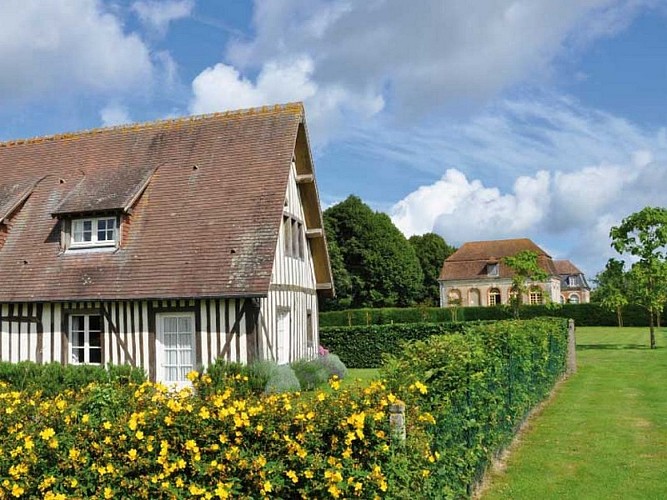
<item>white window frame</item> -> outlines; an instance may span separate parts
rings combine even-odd
[[[577,285],[577,277],[573,275],[571,275],[567,277],[567,286],[570,287],[576,287]]]
[[[71,227],[70,248],[81,248],[117,247],[119,236],[119,218],[115,216],[107,216],[105,217],[96,217],[74,218],[71,222]],[[98,234],[100,221],[108,221],[112,219],[114,223],[113,234],[112,240],[98,240]],[[84,234],[83,226],[86,222],[90,222],[91,226],[91,241],[76,241],[75,237],[77,233]],[[109,230],[104,231],[108,232]]]
[[[104,326],[102,317],[98,314],[69,314],[69,341],[68,343],[69,363],[73,365],[91,365],[104,366],[103,354],[104,334]],[[90,343],[90,318],[94,316],[100,318],[100,346],[92,346]],[[74,343],[74,330],[73,325],[75,317],[84,317],[84,345],[79,345]],[[90,354],[92,349],[98,349],[100,353],[100,363],[90,362]],[[84,348],[84,360],[75,360],[73,353],[75,348],[77,349]]]
[[[293,216],[288,214],[283,214],[283,236],[285,256],[301,260],[305,260],[305,242],[304,238],[305,234],[303,221],[302,222]]]
[[[489,306],[494,306],[503,304],[502,303],[502,295],[500,289],[495,287],[488,290],[488,302]]]
[[[495,277],[499,276],[499,264],[497,263],[490,263],[488,264],[487,265],[487,275]]]
[[[529,290],[529,305],[542,305],[544,300],[544,294],[543,290],[538,287],[536,287]]]
[[[196,350],[196,332],[195,313],[191,311],[177,312],[156,313],[156,320],[157,329],[156,342],[156,380],[170,386],[178,388],[185,387],[191,385],[190,381],[186,377],[188,372],[197,369]],[[176,347],[177,359],[177,364],[174,366],[167,366],[165,352],[166,348],[164,340],[164,320],[167,318],[180,318],[183,317],[189,317],[191,324],[191,332],[189,332],[191,337],[190,347],[191,355],[191,364],[187,365],[180,362],[180,355],[183,350],[178,342]],[[181,368],[186,367],[191,368],[181,378],[179,375],[178,380],[167,380],[167,373],[166,369],[173,367],[180,371]],[[180,336],[181,332],[176,334]]]

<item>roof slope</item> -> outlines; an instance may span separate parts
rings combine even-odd
[[[305,134],[304,113],[301,103],[119,127],[0,144],[0,176],[5,186],[21,185],[44,177],[33,189],[22,208],[15,214],[4,245],[0,249],[0,301],[137,298],[160,298],[265,295],[268,290],[291,163],[298,135]],[[51,214],[106,209],[122,209],[139,195],[121,249],[113,252],[60,252],[57,222]],[[318,205],[310,217],[322,222]]]
[[[557,273],[563,275],[572,275],[583,274],[571,261],[567,260],[555,260],[554,263]]]
[[[502,262],[503,257],[513,256],[522,251],[532,251],[538,254],[538,265],[551,275],[557,275],[551,256],[528,238],[515,239],[482,241],[464,243],[458,250],[444,261],[439,280],[463,280],[485,278],[491,278],[487,273],[487,263],[499,263],[499,275],[492,278],[512,278],[515,272]]]

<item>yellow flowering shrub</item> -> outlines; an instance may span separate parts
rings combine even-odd
[[[337,379],[331,380],[331,392],[291,393],[256,396],[239,389],[233,379],[223,390],[197,391],[198,385],[210,383],[205,377],[193,376],[195,390],[170,391],[161,384],[91,385],[80,391],[66,391],[55,397],[16,391],[0,383],[0,498],[304,498],[374,498],[399,497],[405,488],[420,491],[428,487],[431,452],[425,429],[434,422],[431,414],[409,414],[410,432],[406,443],[392,442],[388,408],[396,399],[380,381],[363,388],[341,390]]]

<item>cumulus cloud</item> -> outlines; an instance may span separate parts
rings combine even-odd
[[[463,173],[455,169],[449,169],[441,179],[429,186],[423,186],[400,201],[392,209],[392,218],[397,226],[407,235],[418,234],[431,231],[449,235],[451,241],[459,243],[463,241],[519,236],[544,219],[548,210],[550,175],[544,171],[539,172],[533,177],[520,177],[515,181],[512,193],[502,193],[497,187],[487,187],[479,180],[469,181]]]
[[[254,81],[245,77],[235,67],[220,63],[201,72],[192,82],[193,98],[190,104],[190,111],[196,114],[297,101],[307,101],[309,123],[314,124],[316,128],[335,127],[339,120],[336,116],[342,107],[355,105],[358,113],[369,115],[377,113],[384,105],[383,101],[374,96],[351,96],[344,89],[332,86],[322,88],[312,78],[314,66],[310,57],[302,57],[285,63],[267,62]],[[329,121],[325,126],[324,121]]]
[[[122,105],[115,102],[104,107],[100,112],[100,116],[103,126],[110,126],[126,124],[132,122],[128,109]]]
[[[152,65],[148,48],[137,35],[124,33],[121,20],[106,11],[100,2],[93,0],[58,0],[46,2],[38,0],[7,0],[0,3],[0,67],[4,68],[0,75],[0,102],[7,102],[16,98],[31,98],[45,91],[66,91],[80,88],[95,92],[124,91],[149,82],[152,74]]]
[[[313,62],[312,77],[323,89],[335,84],[349,95],[371,95],[382,98],[404,113],[421,113],[440,105],[483,100],[519,82],[547,77],[553,58],[583,43],[579,33],[588,33],[586,41],[613,33],[623,28],[641,6],[651,0],[561,0],[480,0],[471,4],[450,0],[424,0],[416,3],[397,0],[354,2],[347,0],[279,0],[271,2],[256,1],[253,19],[256,37],[250,41],[238,40],[228,46],[227,61],[242,71],[250,68],[261,69],[266,62],[308,56]]]
[[[194,7],[194,0],[141,0],[133,3],[131,8],[136,14],[142,23],[159,36],[164,36],[171,22],[190,16]]]

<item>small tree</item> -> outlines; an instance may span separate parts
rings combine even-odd
[[[595,294],[596,299],[604,308],[615,311],[617,315],[618,326],[623,327],[622,309],[628,302],[628,280],[629,278],[624,268],[625,262],[611,258],[607,263],[604,270],[596,276],[595,280],[597,287]]]
[[[620,254],[631,254],[639,259],[631,268],[629,282],[633,301],[646,308],[649,314],[650,342],[651,350],[656,347],[655,341],[654,320],[655,314],[664,305],[667,276],[665,261],[665,253],[667,245],[667,209],[660,207],[646,207],[640,211],[632,214],[623,220],[620,225],[611,228],[610,233],[613,248]]]
[[[523,296],[529,292],[529,282],[541,282],[546,280],[550,276],[547,272],[539,266],[537,253],[529,250],[524,250],[514,255],[503,258],[504,263],[513,270],[514,274],[512,278],[512,287],[513,293],[510,294],[510,301],[513,311],[514,317],[518,319],[519,315],[520,307],[523,301]]]

